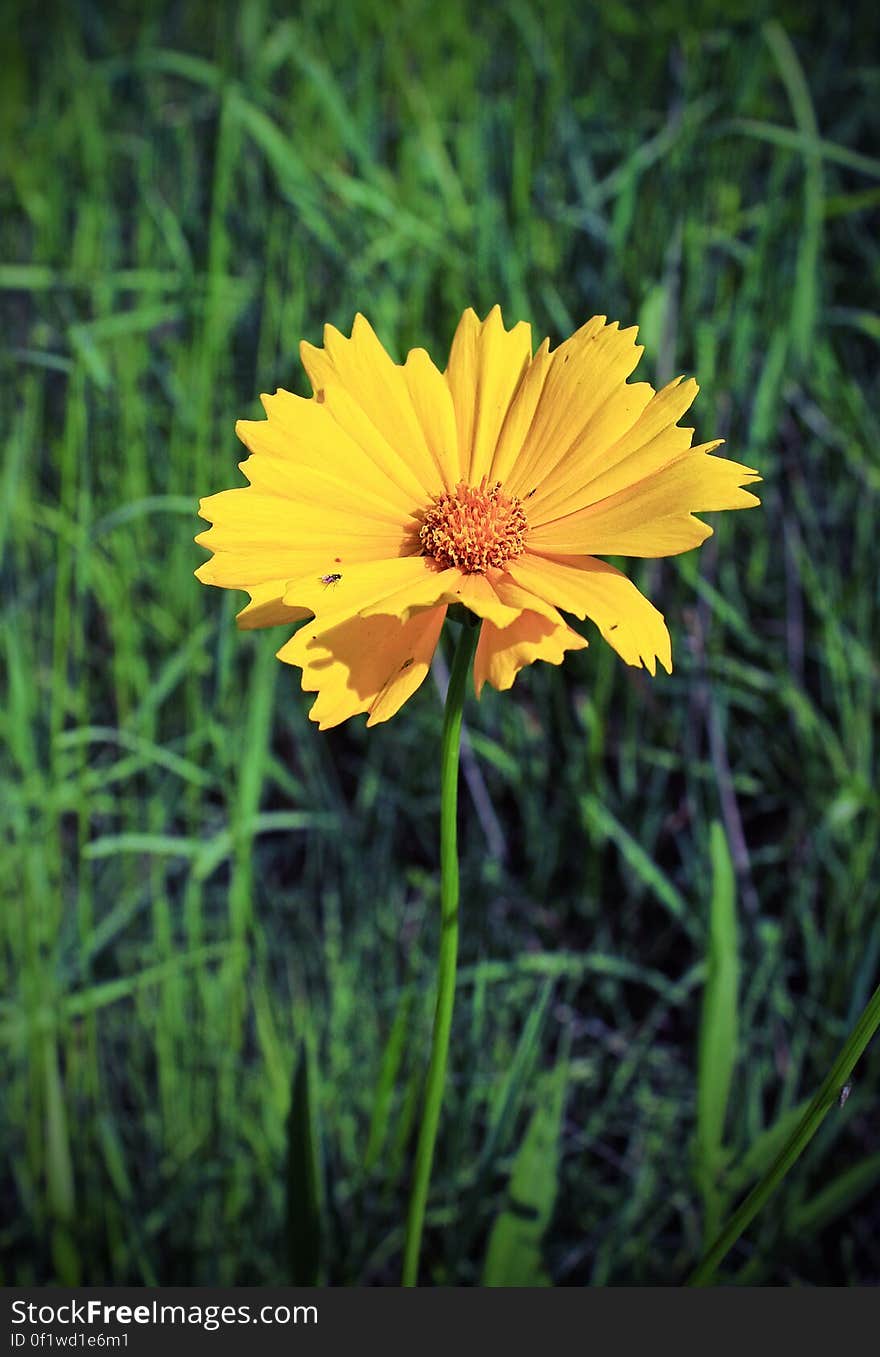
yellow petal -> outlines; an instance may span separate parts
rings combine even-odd
[[[361,488],[396,511],[406,514],[422,504],[414,498],[411,488],[402,487],[395,477],[396,458],[390,467],[382,460],[385,452],[380,442],[377,461],[374,448],[363,448],[342,429],[324,402],[316,399],[306,400],[280,388],[272,395],[264,394],[261,399],[268,416],[266,420],[239,420],[235,426],[237,435],[255,456],[267,456],[289,464],[295,470],[308,468],[319,471],[352,488]]]
[[[576,442],[559,460],[548,473],[544,481],[538,480],[536,492],[530,504],[530,515],[535,522],[541,522],[566,510],[555,508],[567,496],[579,493],[583,487],[599,476],[608,454],[609,445],[628,433],[655,393],[650,383],[623,383],[607,399],[584,428]]]
[[[475,486],[490,471],[501,431],[517,389],[531,358],[531,328],[526,322],[520,322],[509,331],[505,330],[500,308],[496,305],[483,323],[470,307],[463,314],[452,343],[446,375],[455,408],[459,451],[464,480]]]
[[[304,570],[302,553],[284,552],[277,550],[258,549],[230,552],[219,552],[200,565],[193,574],[202,582],[224,588],[250,590],[254,586],[289,578],[295,578]]]
[[[562,660],[566,651],[586,648],[587,641],[566,624],[557,612],[554,617],[534,612],[523,612],[513,623],[502,630],[487,621],[483,622],[474,662],[474,684],[478,698],[486,680],[499,690],[509,689],[522,667],[539,659],[558,665]]]
[[[282,604],[287,582],[308,575],[317,585],[324,576],[345,574],[354,563],[379,560],[411,551],[418,538],[403,528],[342,514],[337,517],[321,505],[305,505],[274,495],[262,495],[250,487],[218,493],[201,501],[200,514],[214,524],[195,538],[197,543],[216,553],[195,572],[201,581],[225,588],[246,588],[250,593],[258,586],[263,602],[268,602],[267,587],[275,587],[277,604],[265,612],[262,606],[244,609],[240,626],[263,626],[304,616],[301,605]]]
[[[442,492],[442,481],[432,461],[430,471],[414,456],[410,455],[405,443],[392,443],[364,410],[360,401],[354,398],[348,389],[337,385],[328,385],[322,393],[324,407],[330,412],[340,429],[344,431],[370,461],[381,467],[406,498],[407,507],[410,514],[423,508],[433,496]]]
[[[691,449],[656,472],[583,509],[530,530],[529,547],[537,551],[564,554],[596,553],[640,557],[670,556],[697,547],[710,535],[713,529],[694,517],[694,513],[751,507],[760,503],[756,496],[741,487],[761,479],[753,469],[722,458],[710,456],[708,451],[718,445],[714,443]]]
[[[525,611],[537,612],[554,621],[559,621],[558,613],[553,605],[513,581],[510,576],[506,574],[492,580],[494,590],[501,602],[519,613]]]
[[[351,568],[340,571],[331,569],[321,575],[311,572],[289,581],[284,597],[286,605],[305,608],[315,614],[323,629],[336,626],[356,615],[384,614],[404,619],[416,608],[424,608],[443,601],[443,594],[456,582],[457,570],[442,571],[431,557],[409,556],[354,564]],[[338,573],[339,579],[328,579]]]
[[[604,317],[595,317],[551,355],[551,363],[536,410],[520,454],[504,487],[523,498],[535,489],[535,501],[553,489],[555,475],[563,475],[569,460],[591,455],[591,448],[623,435],[649,398],[642,387],[620,392],[639,360],[642,350],[635,342],[636,328],[621,332],[616,322],[604,326]]]
[[[429,668],[446,613],[444,606],[417,614],[406,623],[387,616],[366,618],[356,617],[325,631],[317,621],[306,625],[278,651],[278,659],[303,667],[302,689],[319,694],[309,714],[322,730],[336,725],[354,715],[369,712],[368,726],[388,720],[421,684]]]
[[[552,362],[552,356],[549,351],[549,340],[544,340],[528,367],[517,390],[507,414],[497,443],[495,455],[489,475],[489,481],[507,483],[513,467],[520,455],[527,435],[532,423]]]
[[[236,624],[241,630],[263,628],[281,624],[292,624],[305,619],[311,615],[308,610],[289,607],[282,602],[287,582],[283,580],[276,580],[253,586],[249,591],[251,601],[236,616]]]
[[[199,543],[210,548],[236,550],[248,547],[278,547],[284,550],[296,549],[299,544],[314,541],[326,541],[329,547],[337,540],[355,544],[369,543],[374,558],[390,556],[406,546],[411,550],[418,541],[417,531],[392,521],[383,522],[337,508],[329,500],[322,503],[303,503],[272,494],[262,494],[250,487],[242,487],[218,493],[200,500],[199,515],[214,525],[199,536]]]
[[[455,411],[450,390],[444,376],[436,367],[424,349],[414,349],[409,352],[403,369],[411,400],[444,487],[448,493],[452,493],[464,474],[460,462]]]
[[[419,611],[445,604],[462,603],[478,616],[490,618],[499,626],[507,625],[517,617],[522,608],[503,602],[488,576],[464,574],[454,566],[443,570],[431,557],[413,556],[358,563],[341,572],[341,577],[327,584],[318,573],[310,573],[289,582],[284,595],[285,605],[305,608],[316,614],[322,628],[336,626],[356,615],[367,617],[386,615],[405,620]]]
[[[423,500],[443,489],[443,481],[413,404],[403,367],[394,363],[366,319],[359,313],[355,318],[350,339],[330,325],[325,327],[323,352],[304,342],[301,346],[301,357],[316,393],[323,392],[325,404],[357,442],[363,444],[366,424],[396,456],[396,478],[402,486],[414,483]],[[344,410],[334,404],[339,390],[343,390],[348,398]],[[353,418],[348,402],[360,411],[360,420]],[[401,466],[408,474],[405,478],[400,476]],[[393,459],[384,454],[389,466]]]
[[[571,461],[563,473],[553,476],[553,485],[545,489],[530,506],[530,522],[539,525],[587,506],[653,473],[690,450],[694,430],[679,427],[677,422],[691,405],[698,391],[696,381],[677,378],[658,393],[646,384],[645,389],[652,394],[640,415],[621,437],[595,449],[594,455],[582,463],[577,460]],[[640,387],[624,385],[622,391],[638,391]]]
[[[308,467],[262,453],[250,457],[239,463],[239,467],[247,478],[254,491],[298,504],[315,506],[325,514],[336,513],[365,522],[369,521],[398,529],[403,525],[420,525],[421,520],[412,514],[407,514],[389,502],[388,497],[364,485],[362,481],[355,482],[327,469]]]
[[[509,565],[509,573],[525,588],[580,618],[588,617],[596,623],[603,637],[629,665],[644,666],[654,675],[657,658],[667,671],[671,673],[671,643],[663,617],[626,576],[607,563],[584,556],[559,560],[527,554]]]
[[[512,607],[502,601],[488,575],[475,574],[461,574],[457,585],[449,591],[446,602],[461,602],[477,616],[489,620],[499,627],[503,627],[515,621],[521,610],[519,606]]]
[[[519,615],[523,605],[520,599],[527,597],[509,580],[506,586],[500,571],[491,571],[487,575],[467,574],[454,567],[439,571],[430,558],[421,558],[427,561],[425,579],[417,586],[409,582],[397,592],[361,608],[362,615],[367,616],[388,612],[401,617],[408,617],[415,610],[438,604],[462,604],[477,616],[490,619],[500,627],[508,625]],[[514,604],[508,600],[515,594],[519,596]],[[508,597],[501,596],[506,587]],[[437,573],[431,574],[431,565]]]

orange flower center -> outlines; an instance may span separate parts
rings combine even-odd
[[[477,487],[461,481],[453,494],[445,493],[439,496],[425,514],[419,535],[424,554],[432,556],[443,568],[458,567],[466,573],[485,573],[489,567],[500,567],[523,551],[528,523],[519,498],[502,492],[501,482],[488,486],[485,476]]]

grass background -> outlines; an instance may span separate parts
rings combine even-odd
[[[396,1284],[413,1136],[430,1029],[438,905],[436,767],[443,668],[391,723],[366,733],[361,719],[319,735],[294,672],[272,658],[283,634],[237,634],[234,597],[196,584],[197,497],[240,482],[234,418],[257,416],[260,390],[305,389],[296,343],[366,311],[393,354],[424,343],[441,363],[461,309],[495,304],[558,341],[596,310],[643,327],[645,378],[698,375],[697,428],[764,473],[763,509],[716,517],[716,534],[700,552],[631,569],[668,617],[677,665],[671,678],[626,669],[586,623],[591,648],[471,704],[462,803],[463,955],[451,1068],[426,1232],[423,1278],[436,1284],[677,1285],[823,1075],[874,984],[878,967],[878,357],[880,46],[872,7],[693,3],[471,6],[463,3],[76,3],[48,10],[5,2],[9,43],[0,87],[2,376],[2,795],[0,1279],[5,1282]],[[770,1285],[877,1283],[880,1276],[878,1069],[873,1049],[796,1171],[724,1264],[723,1281]]]

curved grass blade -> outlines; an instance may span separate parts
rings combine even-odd
[[[768,1170],[730,1218],[686,1282],[690,1286],[704,1286],[710,1284],[718,1266],[731,1248],[748,1227],[814,1136],[831,1107],[837,1104],[841,1089],[847,1082],[856,1064],[880,1025],[880,986],[878,986],[801,1120]]]
[[[707,975],[703,997],[698,1054],[697,1122],[695,1150],[695,1171],[703,1199],[705,1240],[714,1239],[720,1225],[721,1211],[718,1183],[725,1159],[723,1141],[724,1127],[738,1042],[738,988],[739,972],[735,882],[732,862],[724,830],[716,820],[711,826],[710,847],[713,875],[708,944]]]

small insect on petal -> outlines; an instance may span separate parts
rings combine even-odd
[[[339,573],[332,573],[321,576],[321,583],[325,585],[325,587],[336,583],[342,579],[342,575]]]

